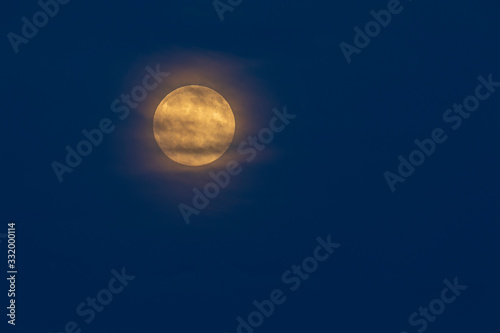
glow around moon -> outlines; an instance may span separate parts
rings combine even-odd
[[[211,163],[223,155],[232,142],[235,130],[235,119],[232,111],[226,100],[214,90],[206,87],[195,85],[191,85],[176,89],[165,97],[158,106],[154,116],[153,127],[155,139],[163,152],[174,161],[181,164],[191,166],[199,166]]]

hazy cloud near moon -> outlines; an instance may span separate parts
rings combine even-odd
[[[136,60],[136,64],[129,65],[129,72],[124,77],[122,90],[128,90],[142,80],[145,65],[160,64],[161,68],[171,74],[139,107],[132,116],[133,121],[123,124],[124,129],[119,134],[114,136],[114,149],[111,153],[117,157],[115,170],[137,180],[137,185],[141,187],[144,182],[156,185],[148,190],[151,199],[165,204],[170,202],[177,203],[181,200],[191,199],[193,186],[201,186],[210,180],[207,172],[221,170],[231,159],[243,164],[246,158],[237,151],[238,144],[268,125],[274,106],[286,104],[286,101],[277,99],[275,87],[259,74],[266,71],[269,64],[264,60],[244,58],[234,55],[204,50],[175,48],[150,55]],[[166,156],[155,139],[153,127],[155,110],[167,95],[177,89],[189,85],[198,85],[208,87],[216,91],[229,103],[235,118],[235,131],[233,140],[227,151],[218,159],[210,164],[194,167],[176,163]],[[218,198],[221,204],[229,202],[251,204],[252,200],[241,195],[245,188],[254,186],[259,181],[249,174],[234,180],[239,185],[237,194],[231,186]],[[188,148],[174,144],[169,147],[174,152],[211,153],[220,149],[216,140],[209,144],[195,148]],[[273,146],[269,146],[261,153],[256,161],[252,162],[252,166],[273,161],[281,152]],[[188,131],[195,124],[192,120],[177,119],[173,122],[163,122],[158,125],[158,130],[165,130],[169,125],[186,127]],[[208,208],[207,214],[223,209],[215,203]],[[176,210],[178,206],[172,205],[172,209]]]

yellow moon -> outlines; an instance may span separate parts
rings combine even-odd
[[[169,158],[178,163],[190,166],[199,166],[208,164],[216,160],[224,154],[229,147],[233,139],[235,131],[235,119],[231,108],[226,100],[217,92],[207,87],[196,85],[189,85],[177,89],[168,94],[161,102],[157,108],[154,116],[153,125],[154,136],[160,148]]]

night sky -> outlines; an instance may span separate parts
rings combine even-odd
[[[499,2],[491,0],[448,2],[412,0],[330,2],[225,0],[217,2],[219,14],[211,0],[157,1],[61,1],[35,35],[23,38],[23,27],[42,7],[34,0],[5,3],[0,15],[2,65],[2,202],[0,232],[1,332],[104,333],[173,332],[247,333],[260,332],[499,332],[500,180],[500,91]],[[190,84],[206,85],[224,96],[233,109],[237,125],[233,143],[222,159],[202,167],[181,166],[164,155],[154,140],[152,117],[158,104],[172,90]],[[239,169],[225,188],[186,221],[178,205],[193,205],[194,194],[235,160]],[[7,222],[16,221],[16,326],[7,324]],[[66,147],[75,148],[86,137],[82,132],[101,127],[109,131],[75,167],[68,168]],[[238,152],[239,145],[269,126],[273,118],[286,112],[290,117],[275,123],[284,125],[262,149],[245,155]],[[120,100],[155,70],[158,85],[133,107]],[[58,177],[54,162],[72,170]]]

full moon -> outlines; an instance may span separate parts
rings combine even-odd
[[[169,158],[178,163],[190,166],[199,166],[208,164],[220,158],[229,147],[233,139],[235,131],[235,119],[231,108],[226,100],[217,92],[207,87],[196,85],[189,85],[177,89],[168,94],[161,102],[157,108],[154,116],[153,125],[154,137],[160,148]]]

